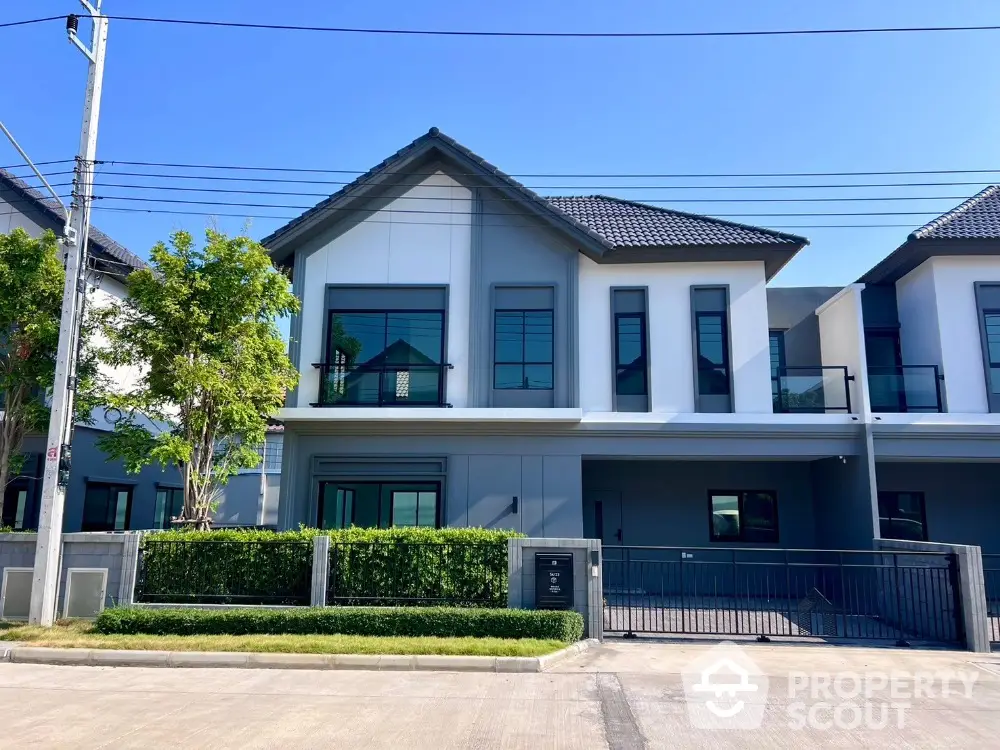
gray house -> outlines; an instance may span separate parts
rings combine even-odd
[[[807,242],[798,236],[603,196],[544,198],[434,128],[341,190],[263,240],[276,263],[289,269],[302,311],[292,322],[290,352],[302,378],[279,415],[286,428],[279,519],[280,526],[414,525],[507,527],[537,536],[595,536],[613,543],[670,545],[749,544],[790,547],[867,547],[877,532],[860,354],[851,337],[857,288],[768,296],[766,284]],[[784,353],[776,352],[772,319],[791,330]]]

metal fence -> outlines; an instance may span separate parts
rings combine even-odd
[[[1000,554],[983,554],[983,567],[990,639],[991,643],[1000,644]]]
[[[443,605],[462,606],[506,607],[508,591],[507,547],[506,540],[499,542],[469,543],[332,543],[331,548],[326,604],[391,606],[398,605],[421,606]]]
[[[604,629],[629,636],[639,633],[728,635],[750,635],[765,639],[771,636],[890,640],[902,645],[914,641],[957,643],[964,641],[959,596],[957,558],[949,553],[721,548],[676,548],[604,546]]]
[[[310,601],[313,554],[311,541],[158,541],[154,536],[143,541],[139,556],[135,594],[136,601],[142,603],[255,604],[288,605],[309,605]]]

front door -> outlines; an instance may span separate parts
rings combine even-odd
[[[622,510],[621,493],[614,491],[590,491],[588,495],[586,504],[592,507],[593,523],[591,537],[601,539],[603,545],[610,545],[614,546],[623,544]]]

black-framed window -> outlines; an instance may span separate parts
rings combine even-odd
[[[122,531],[130,528],[130,523],[133,489],[133,485],[96,482],[88,482],[86,486],[81,531]]]
[[[554,365],[553,352],[554,320],[553,309],[541,310],[496,310],[494,314],[494,364],[493,387],[498,390],[552,390],[554,386]]]
[[[377,482],[325,481],[320,484],[317,523],[319,528],[330,529],[348,528],[354,526],[366,528],[412,527],[437,527],[440,523],[440,503],[441,485],[435,482]]]
[[[726,396],[730,395],[730,386],[729,371],[730,365],[729,338],[727,313],[723,311],[697,311],[695,315],[695,323],[697,350],[698,391],[700,395],[717,395]]]
[[[990,389],[992,394],[1000,395],[1000,310],[984,310],[982,314],[986,339],[986,360],[990,371],[987,379],[990,384]]]
[[[772,396],[775,411],[780,411],[780,380],[782,371],[786,364],[785,359],[785,351],[784,330],[773,329],[769,331],[769,352],[772,387]]]
[[[928,541],[924,494],[919,492],[878,491],[879,520],[879,533],[881,538],[915,541]]]
[[[171,519],[178,517],[183,509],[183,488],[175,487],[157,487],[154,511],[154,529],[168,529],[172,526]]]
[[[328,310],[327,360],[325,364],[321,403],[325,405],[440,405],[443,401],[444,368],[445,314],[444,310],[334,310]]]
[[[616,370],[615,393],[620,396],[648,396],[647,368],[648,354],[647,350],[646,315],[640,312],[631,313],[616,313],[614,317],[615,327],[615,358]]]
[[[770,491],[710,491],[708,500],[709,510],[710,540],[714,542],[732,541],[756,543],[778,543],[778,517],[776,492]]]

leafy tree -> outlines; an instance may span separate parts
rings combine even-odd
[[[256,449],[264,442],[268,416],[281,406],[286,390],[296,383],[297,373],[289,360],[275,321],[299,309],[285,276],[275,269],[263,247],[246,236],[232,237],[208,229],[204,248],[197,248],[191,234],[176,231],[168,245],[161,242],[151,252],[151,268],[133,272],[128,278],[128,298],[102,312],[101,325],[109,343],[101,355],[109,365],[137,367],[144,372],[133,387],[107,398],[108,405],[122,414],[113,431],[98,443],[112,458],[120,458],[132,473],[153,462],[177,465],[185,482],[183,510],[176,522],[198,530],[209,528],[212,501],[221,485],[240,469],[255,466],[260,459]]]
[[[35,239],[19,227],[6,235],[0,234],[0,396],[3,405],[0,417],[0,515],[3,508],[2,490],[21,471],[26,457],[21,451],[26,434],[47,431],[50,412],[45,400],[53,385],[65,272],[62,265],[56,236],[50,231]],[[78,385],[75,412],[76,422],[90,423],[92,410],[103,399],[101,394],[105,381],[98,373],[97,361],[90,343],[91,326],[86,322],[82,329],[77,368]]]

